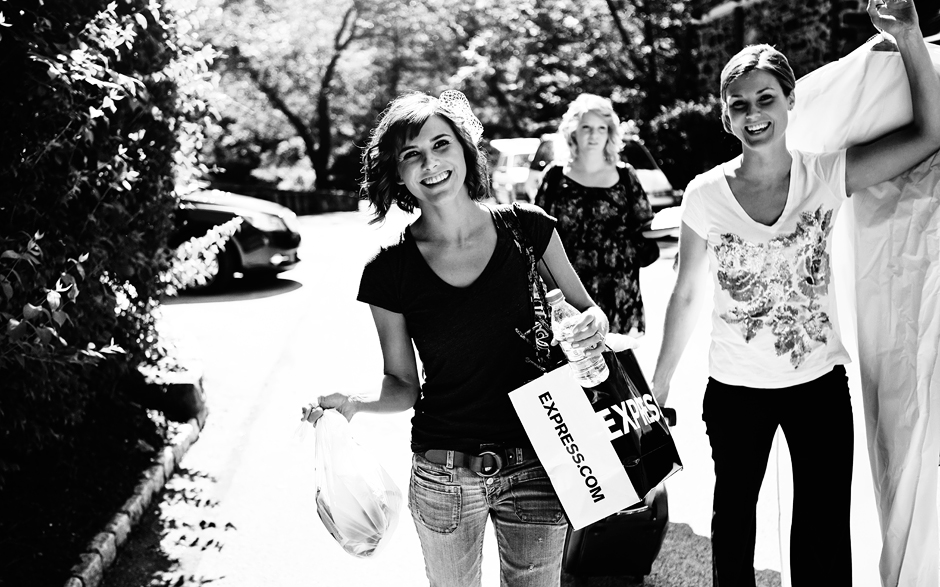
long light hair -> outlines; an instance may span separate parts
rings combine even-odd
[[[578,148],[574,136],[583,115],[589,112],[599,116],[607,122],[608,129],[607,142],[604,148],[605,159],[609,162],[617,162],[619,153],[623,147],[623,134],[620,128],[620,121],[610,100],[594,94],[583,93],[572,102],[563,117],[558,130],[565,138],[571,152],[572,159],[578,156]]]

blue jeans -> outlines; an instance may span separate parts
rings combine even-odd
[[[493,521],[500,560],[501,587],[556,587],[560,586],[562,557],[568,523],[542,464],[534,461],[507,468],[492,477],[485,478],[469,470],[431,463],[421,455],[414,454],[409,492],[409,504],[421,544],[430,587],[475,587],[481,585],[481,567],[484,530],[488,516]]]
[[[852,410],[845,369],[839,364],[829,373],[813,381],[781,389],[757,389],[727,385],[710,378],[705,392],[703,412],[715,467],[715,485],[712,525],[713,585],[717,587],[755,587],[754,558],[756,530],[756,506],[775,433],[779,426],[784,432],[791,456],[794,498],[791,527],[790,569],[793,585],[850,586],[852,581],[850,526],[850,508],[854,442]]]

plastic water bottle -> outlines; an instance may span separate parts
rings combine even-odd
[[[607,379],[609,375],[609,370],[602,356],[589,357],[580,349],[573,348],[567,340],[578,321],[581,313],[565,301],[564,293],[559,289],[553,289],[547,293],[546,298],[551,307],[551,328],[569,362],[569,366],[578,382],[583,387],[595,387]]]

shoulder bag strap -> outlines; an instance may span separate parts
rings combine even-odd
[[[537,270],[537,264],[533,248],[523,233],[517,213],[519,205],[514,203],[504,219],[513,236],[514,243],[526,259],[530,299],[534,315],[534,326],[527,332],[516,329],[517,334],[532,344],[536,351],[536,360],[526,359],[532,364],[542,371],[546,371],[551,363],[551,353],[550,342],[552,338],[548,307],[545,294],[545,286]],[[545,265],[550,275],[551,272],[546,263]]]

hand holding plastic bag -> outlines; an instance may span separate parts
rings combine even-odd
[[[347,419],[333,409],[327,409],[315,421],[315,467],[317,512],[327,529],[345,551],[357,557],[371,557],[386,544],[396,525],[402,499],[401,493],[395,483],[377,460],[354,440]],[[306,410],[304,420],[308,419]]]

